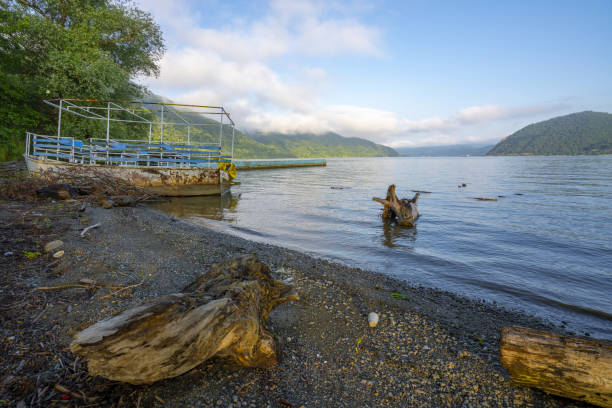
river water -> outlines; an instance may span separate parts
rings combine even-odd
[[[572,157],[480,157],[332,159],[323,167],[246,171],[239,172],[238,183],[226,196],[177,198],[155,204],[159,209],[245,238],[292,248],[318,256],[394,276],[414,284],[443,289],[471,297],[492,301],[545,318],[557,324],[565,323],[579,334],[612,338],[612,156]],[[384,198],[388,184],[396,183],[399,198],[412,197],[415,190],[425,190],[418,200],[420,217],[413,229],[386,223],[379,217],[382,206],[370,199],[375,196]],[[477,201],[476,197],[497,198],[497,201]]]

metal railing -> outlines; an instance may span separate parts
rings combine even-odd
[[[43,160],[52,160],[69,163],[128,166],[169,167],[214,167],[219,163],[226,163],[231,162],[231,156],[222,154],[219,146],[215,144],[189,144],[178,142],[169,142],[134,140],[122,140],[95,138],[90,138],[88,143],[67,137],[58,138],[54,136],[40,135],[28,132],[26,136],[26,155]]]
[[[222,107],[195,105],[186,105],[158,102],[123,102],[126,107],[114,102],[84,99],[56,99],[43,101],[58,109],[58,127],[57,136],[40,135],[32,133],[26,133],[26,155],[34,157],[73,163],[130,166],[181,167],[210,167],[220,163],[231,162],[233,155],[235,130],[233,121],[227,111]],[[71,137],[62,136],[62,113],[69,113],[79,120],[105,121],[105,137],[89,138],[87,142]],[[138,124],[148,130],[148,134],[143,134],[141,139],[111,139],[111,124],[115,122],[121,122],[124,126],[131,124]],[[216,130],[210,131],[204,130],[211,127],[218,128],[218,143],[192,142],[192,136],[196,130],[213,138]],[[164,126],[184,129],[183,135],[186,141],[164,140]],[[231,132],[231,151],[227,154],[222,153],[224,133]],[[153,133],[154,126],[159,132]]]

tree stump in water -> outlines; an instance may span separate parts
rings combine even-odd
[[[374,197],[373,200],[378,202],[384,205],[384,209],[382,215],[384,219],[397,219],[400,225],[412,226],[418,217],[417,201],[420,195],[421,194],[417,192],[412,199],[400,199],[396,196],[395,189],[395,185],[390,185],[388,188],[386,199],[383,199]]]
[[[123,312],[109,319],[103,320],[78,333],[70,347],[73,353],[83,356],[87,359],[90,374],[134,384],[146,384],[185,373],[213,356],[228,357],[247,367],[267,367],[277,363],[277,351],[273,335],[265,329],[265,322],[272,310],[281,303],[299,299],[291,287],[271,277],[267,266],[252,256],[243,256],[211,266],[210,271],[200,277],[179,293],[152,300]]]
[[[500,359],[502,364],[508,371],[513,381],[518,384],[538,388],[548,393],[583,401],[604,407],[612,407],[612,343],[569,336],[562,336],[547,332],[517,327],[507,327],[502,330],[500,345]]]

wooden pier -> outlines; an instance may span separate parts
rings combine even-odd
[[[288,158],[286,159],[259,159],[237,160],[233,161],[237,169],[242,170],[274,169],[277,168],[305,167],[318,166],[326,166],[326,159],[302,159]]]

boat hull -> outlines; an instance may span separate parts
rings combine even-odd
[[[184,196],[219,195],[229,189],[229,177],[227,173],[217,168],[171,167],[123,166],[95,165],[71,163],[52,160],[42,160],[25,154],[26,165],[31,176],[35,176],[43,172],[49,172],[60,170],[78,169],[80,171],[90,171],[97,174],[101,173],[122,179],[133,185],[141,187],[152,193],[165,196]]]

